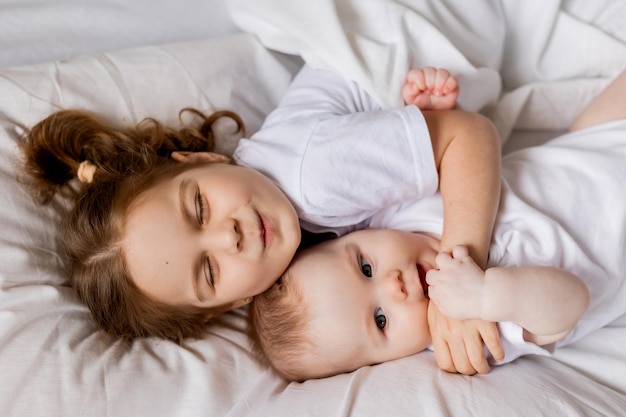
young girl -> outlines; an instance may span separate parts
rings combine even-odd
[[[152,119],[132,128],[119,128],[88,113],[68,110],[55,113],[32,128],[22,146],[33,189],[43,202],[48,202],[57,191],[70,198],[73,204],[63,228],[62,244],[73,265],[72,284],[90,309],[97,324],[110,334],[126,338],[152,335],[176,340],[201,334],[209,317],[244,303],[246,298],[264,290],[287,266],[300,242],[300,229],[294,208],[277,186],[254,170],[226,164],[227,158],[212,153],[213,164],[180,164],[169,155],[182,149],[189,152],[211,149],[216,139],[212,131],[213,123],[224,116],[236,120],[238,130],[243,128],[242,121],[232,112],[218,112],[205,119],[200,129],[168,129]],[[215,199],[211,198],[212,216],[237,214],[230,226],[246,237],[238,244],[243,252],[221,268],[234,267],[232,278],[223,280],[220,284],[233,286],[231,292],[209,304],[197,298],[183,298],[199,279],[204,280],[206,261],[200,257],[194,258],[196,269],[181,270],[183,249],[157,265],[141,264],[142,250],[155,250],[164,242],[184,243],[184,239],[200,230],[208,218],[207,197],[198,191],[202,187],[214,186]],[[136,215],[140,207],[149,225],[154,214],[159,216],[160,228],[142,230],[142,219]],[[153,297],[154,292],[170,285],[170,299]],[[167,196],[158,200],[150,200],[155,191],[166,189]],[[178,283],[167,276],[169,271],[179,276]],[[156,273],[151,280],[140,280],[148,276],[142,272]],[[213,232],[220,238],[227,230]]]
[[[242,122],[234,113],[222,112],[207,117],[200,129],[171,130],[150,119],[133,128],[119,128],[85,112],[61,111],[42,121],[30,131],[22,146],[34,190],[47,202],[57,191],[72,198],[72,210],[64,226],[63,245],[73,264],[72,283],[100,326],[109,333],[119,337],[156,336],[179,341],[188,336],[199,336],[210,317],[241,305],[270,286],[286,269],[300,241],[297,207],[271,180],[253,169],[229,164],[226,157],[209,152],[213,143],[212,125],[219,117],[232,117],[242,129]],[[424,128],[424,119],[413,105],[411,109],[385,113],[380,119],[397,118],[404,127],[421,128],[416,132],[407,130],[393,140],[404,146],[409,143],[428,157],[429,184],[410,196],[435,193],[440,172],[443,195],[458,194],[454,207],[466,197],[451,184],[453,176],[472,177],[479,183],[494,184],[488,167],[498,168],[499,142],[491,125],[482,118],[462,112],[451,112],[449,116],[425,115],[431,135]],[[491,229],[497,198],[486,194],[484,199],[472,197],[469,205],[479,203],[481,210],[476,218],[475,227],[450,235],[450,242],[468,244],[476,253],[477,259],[485,259],[481,249]],[[460,118],[476,118],[484,148],[476,158],[471,151],[479,146],[466,131],[457,132],[454,121]],[[456,84],[448,89],[439,101],[453,104],[456,96]],[[442,89],[450,77],[432,78],[428,86]],[[352,83],[344,82],[350,92],[371,103]],[[351,159],[350,149],[345,149],[346,160],[362,168],[363,161]],[[467,151],[467,164],[455,164],[454,158]],[[407,92],[415,100],[425,87]],[[308,114],[319,116],[319,107],[313,106]],[[451,220],[459,216],[462,210],[452,210]],[[282,103],[277,112],[287,107]],[[343,132],[334,132],[338,139]],[[414,174],[412,180],[422,179]]]
[[[281,280],[254,300],[250,308],[251,332],[258,345],[277,370],[290,381],[329,376],[420,352],[432,343],[427,314],[435,303],[446,314],[462,319],[478,318],[499,323],[508,363],[523,354],[547,354],[556,346],[573,342],[619,317],[626,311],[626,201],[623,197],[623,185],[626,180],[626,74],[626,70],[575,120],[570,133],[540,146],[520,150],[504,156],[502,198],[490,251],[489,269],[479,268],[462,245],[446,253],[439,250],[442,224],[441,201],[436,197],[397,205],[377,214],[369,224],[372,228],[351,233],[310,248],[298,254]]]

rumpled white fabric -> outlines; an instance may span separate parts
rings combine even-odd
[[[221,0],[179,0],[175,2],[159,0],[90,0],[86,1],[66,0],[21,0],[17,1],[1,0],[0,5],[0,68],[71,58],[83,54],[92,54],[125,48],[202,39],[231,34],[238,32]]]
[[[563,129],[568,127],[584,105],[613,77],[624,67],[626,60],[626,46],[611,35],[574,16],[582,6],[571,1],[541,0],[430,1],[426,0],[318,0],[314,1],[274,0],[226,0],[235,22],[242,29],[256,35],[266,47],[283,52],[300,55],[313,67],[331,69],[359,83],[384,107],[401,106],[400,89],[408,71],[415,67],[431,66],[447,68],[459,77],[461,86],[459,102],[466,110],[482,110],[494,120],[505,141],[513,128],[538,129]]]

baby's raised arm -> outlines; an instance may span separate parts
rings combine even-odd
[[[542,346],[553,343],[565,337],[574,327],[589,305],[589,290],[579,277],[560,268],[548,267],[493,267],[484,271],[472,260],[465,247],[459,246],[453,249],[452,254],[440,253],[436,260],[440,269],[428,271],[427,279],[431,301],[435,303],[444,314],[460,319],[479,319],[496,322],[501,321],[512,321],[518,323],[524,330],[525,340]]]

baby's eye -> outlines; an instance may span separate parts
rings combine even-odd
[[[382,330],[386,327],[387,321],[387,319],[382,309],[378,308],[375,312],[374,316],[377,327]]]
[[[361,271],[366,277],[371,278],[372,276],[372,267],[370,263],[367,260],[360,256],[359,259]]]

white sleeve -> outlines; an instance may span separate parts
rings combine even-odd
[[[507,321],[497,323],[498,328],[502,345],[506,355],[502,361],[496,362],[491,356],[487,348],[484,347],[485,354],[491,365],[502,365],[513,361],[521,356],[533,354],[545,356],[549,356],[554,350],[554,344],[548,346],[542,347],[530,342],[525,341],[523,337],[523,328],[514,322]],[[433,346],[431,345],[426,349],[433,351]]]
[[[280,105],[268,118],[262,129],[250,139],[243,139],[235,152],[236,163],[259,170],[277,183],[294,203],[301,219],[307,223],[329,227],[340,227],[358,224],[369,218],[379,209],[401,202],[435,194],[438,187],[438,178],[428,130],[422,114],[414,105],[393,110],[381,111],[368,95],[353,82],[347,81],[328,71],[304,69],[298,76]]]
[[[551,354],[554,349],[554,344],[542,347],[530,342],[524,340],[523,334],[524,330],[521,326],[513,322],[507,321],[498,323],[498,329],[500,333],[501,342],[505,352],[505,356],[502,361],[496,362],[490,357],[490,362],[494,365],[499,365],[511,362],[521,356],[525,355],[534,354],[546,356]]]
[[[262,130],[286,123],[298,119],[320,119],[360,112],[375,111],[381,110],[381,106],[356,83],[346,79],[331,71],[312,68],[305,64],[295,77],[276,109],[268,115],[261,129]],[[282,138],[286,140],[293,140],[290,138]]]
[[[357,224],[374,215],[376,211],[402,202],[421,198],[435,194],[438,187],[438,177],[429,136],[422,114],[415,106],[394,110],[352,114],[321,121],[311,136],[299,170],[299,202],[305,210],[303,219],[315,224],[337,227]]]

